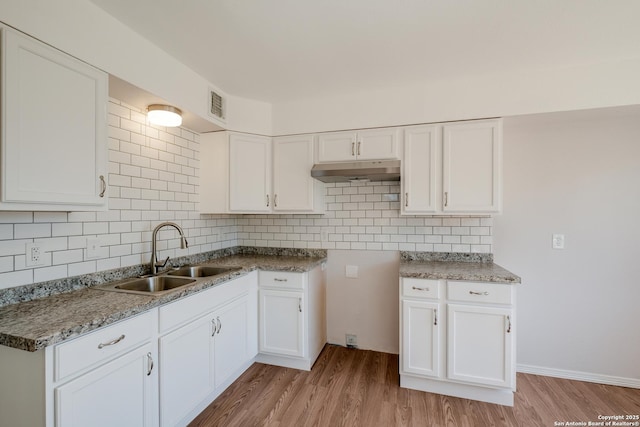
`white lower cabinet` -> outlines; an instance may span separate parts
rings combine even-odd
[[[260,307],[260,319],[259,348],[260,352],[279,354],[291,356],[304,357],[304,343],[307,338],[305,331],[305,324],[302,309],[304,305],[304,293],[300,291],[286,291],[267,289],[263,289],[259,291]]]
[[[181,420],[200,402],[215,390],[214,377],[214,347],[211,322],[208,315],[161,338],[159,342],[159,355],[161,362],[162,374],[160,378],[160,415],[161,425],[166,426],[175,425]]]
[[[153,349],[150,343],[116,359],[55,389],[56,415],[56,425],[78,427],[147,426],[151,427],[157,424],[157,391],[155,387],[155,379],[152,375],[153,371]]]
[[[434,377],[440,376],[440,331],[441,327],[438,318],[439,304],[434,302],[402,300],[402,340],[403,344],[402,359],[402,368],[404,372]]]
[[[402,387],[513,406],[513,394],[515,390],[515,333],[514,314],[515,288],[508,284],[473,282],[443,281],[409,278],[401,278],[400,283],[400,326],[401,330],[400,381]],[[442,311],[446,307],[446,315]]]
[[[257,277],[255,272],[160,308],[160,332],[173,329],[159,338],[160,380],[160,426],[186,425],[211,402],[252,363],[256,354],[257,322],[256,316],[257,308]]]
[[[264,363],[304,370],[310,370],[326,342],[325,290],[326,290],[324,266],[318,266],[306,273],[263,271],[259,272],[259,353],[256,361]]]

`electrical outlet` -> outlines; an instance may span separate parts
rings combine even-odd
[[[555,249],[564,249],[565,245],[565,238],[564,234],[553,234],[552,237],[552,248]]]
[[[38,243],[27,243],[25,252],[26,258],[25,266],[30,267],[39,266],[44,264],[44,254],[41,245]]]
[[[345,277],[350,278],[358,278],[358,266],[350,265],[346,265],[345,270]]]
[[[357,348],[357,335],[353,334],[347,334],[345,335],[346,339],[346,346],[349,348]]]
[[[321,233],[321,242],[328,242],[329,239],[328,234],[329,236],[329,231],[327,227],[322,227],[321,230],[320,235]]]

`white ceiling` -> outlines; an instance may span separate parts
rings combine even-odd
[[[530,68],[553,68],[640,57],[640,0],[278,0],[90,0],[95,4],[187,65],[224,91],[230,94],[275,103],[295,99],[399,85]]]

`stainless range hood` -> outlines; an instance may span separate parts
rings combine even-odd
[[[387,160],[383,161],[365,161],[315,164],[310,172],[312,177],[321,181],[330,183],[339,182],[380,181],[396,181],[400,180],[400,160]]]

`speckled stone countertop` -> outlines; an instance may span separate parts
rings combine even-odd
[[[430,253],[401,252],[400,277],[417,278],[439,280],[453,280],[487,282],[511,284],[521,283],[520,277],[492,262],[493,258],[491,254],[479,254],[472,256],[468,254],[451,254],[441,255]]]
[[[203,278],[192,284],[161,296],[143,295],[105,291],[86,287],[0,307],[0,345],[31,351],[35,351],[94,330],[200,291],[220,284],[256,269],[279,271],[307,272],[326,260],[326,253],[305,254],[310,256],[298,256],[288,253],[265,255],[246,250],[242,253],[203,261],[210,265],[236,267],[242,269],[210,278]]]

